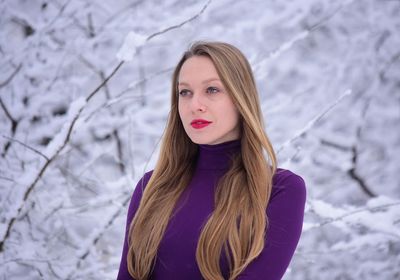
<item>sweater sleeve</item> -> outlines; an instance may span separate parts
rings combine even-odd
[[[142,197],[143,191],[147,184],[151,176],[152,171],[145,173],[143,177],[138,182],[131,198],[128,210],[127,217],[126,225],[125,234],[121,259],[117,280],[134,280],[128,271],[127,264],[128,243],[128,239],[129,227],[132,220],[139,206],[140,201]]]
[[[267,214],[269,223],[266,233],[264,249],[257,258],[252,261],[240,275],[237,279],[240,280],[266,279],[271,280],[280,280],[283,276],[286,270],[289,265],[298,243],[301,234],[303,221],[306,196],[306,189],[304,180],[301,177],[290,171],[285,171],[289,174],[281,180],[273,192],[267,210]]]

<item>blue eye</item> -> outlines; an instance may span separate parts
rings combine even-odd
[[[210,93],[214,94],[219,92],[219,89],[215,87],[208,87],[207,90],[208,93]]]
[[[184,89],[180,91],[179,94],[181,96],[185,96],[191,91]]]

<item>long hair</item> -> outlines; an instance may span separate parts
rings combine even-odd
[[[272,179],[277,167],[275,152],[265,131],[257,89],[250,65],[240,50],[230,44],[219,42],[196,42],[185,52],[174,70],[172,82],[171,108],[160,149],[159,158],[144,192],[137,212],[131,223],[129,233],[128,271],[136,280],[144,280],[148,278],[153,268],[158,248],[175,205],[179,197],[192,178],[198,153],[198,145],[194,144],[186,134],[178,113],[178,79],[180,70],[185,61],[193,56],[206,56],[212,60],[222,82],[240,113],[241,131],[241,153],[237,154],[228,170],[218,182],[215,193],[215,209],[201,231],[196,250],[196,259],[203,278],[210,280],[224,279],[219,265],[220,258],[223,250],[228,261],[230,270],[229,280],[233,280],[260,254],[264,247],[264,240],[268,222],[266,210],[270,198],[272,186]]]

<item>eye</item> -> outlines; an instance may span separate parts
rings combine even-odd
[[[179,91],[179,95],[183,97],[189,94],[190,92],[190,91],[186,89],[183,89]]]
[[[207,88],[207,92],[213,94],[218,93],[220,90],[216,87],[211,87],[213,86]]]

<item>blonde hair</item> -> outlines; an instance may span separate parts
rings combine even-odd
[[[241,152],[236,155],[229,169],[218,182],[215,194],[215,209],[202,230],[197,244],[196,259],[203,278],[210,280],[224,279],[219,265],[219,261],[223,248],[228,260],[230,271],[229,279],[236,279],[247,265],[259,255],[264,247],[265,232],[268,224],[266,209],[270,198],[272,186],[272,178],[276,171],[276,156],[272,146],[265,132],[258,94],[250,65],[240,50],[230,44],[219,42],[196,42],[185,52],[174,70],[172,82],[171,109],[161,145],[159,158],[149,181],[143,193],[139,207],[131,223],[129,233],[128,271],[137,280],[147,279],[151,273],[159,245],[177,200],[192,178],[199,147],[191,141],[185,132],[178,113],[178,76],[183,63],[192,56],[206,56],[211,59],[227,91],[230,95],[240,114],[241,128]]]

